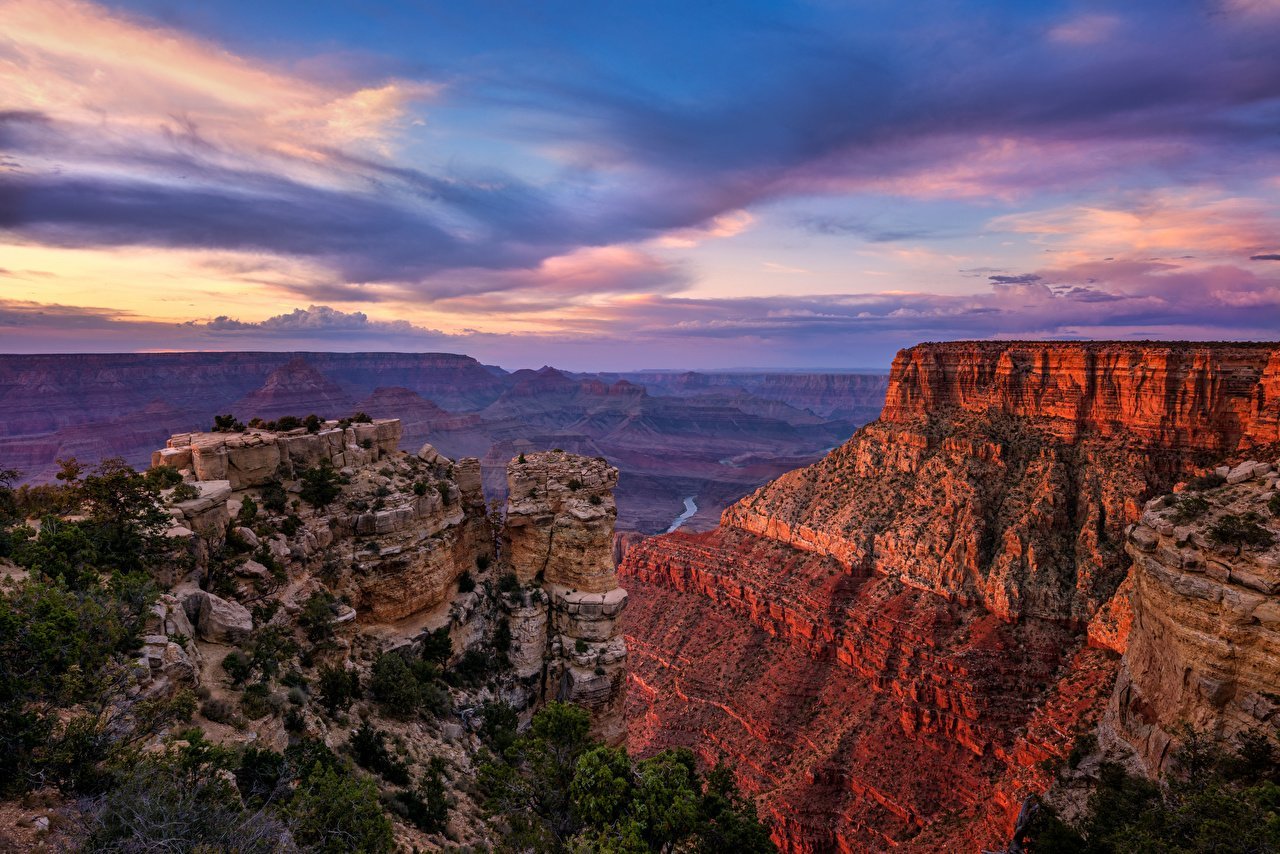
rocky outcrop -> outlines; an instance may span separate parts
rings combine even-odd
[[[1229,740],[1242,732],[1274,728],[1280,721],[1280,698],[1277,694],[1280,665],[1280,522],[1275,511],[1277,474],[1272,464],[1250,460],[1222,472],[1228,476],[1227,486],[1153,499],[1129,534],[1126,548],[1133,561],[1131,584],[1132,628],[1102,731],[1107,740],[1128,746],[1147,773],[1156,774],[1168,768],[1182,725]],[[1213,530],[1222,530],[1223,522],[1254,525],[1255,543],[1214,540]]]
[[[152,466],[167,465],[192,474],[197,481],[227,481],[235,491],[297,476],[305,469],[326,462],[336,468],[367,466],[398,450],[401,438],[401,425],[398,419],[380,419],[367,423],[355,423],[342,428],[336,421],[329,421],[315,434],[303,428],[282,432],[254,429],[239,433],[189,433],[172,436],[164,448],[152,454]]]
[[[529,706],[554,699],[578,703],[591,711],[593,736],[614,745],[625,738],[624,713],[627,649],[618,620],[627,604],[627,592],[619,587],[613,557],[615,507],[612,491],[619,473],[605,461],[552,451],[525,455],[508,463],[508,500],[501,538],[502,567],[524,586],[503,599],[513,641],[511,658],[518,676],[537,686]]]
[[[440,604],[451,595],[461,575],[494,555],[493,535],[486,512],[478,459],[450,460],[426,446],[422,458],[399,452],[400,422],[394,418],[343,426],[327,421],[318,432],[250,430],[243,433],[198,433],[177,435],[152,456],[154,464],[169,464],[187,476],[199,495],[172,505],[172,536],[193,538],[197,564],[221,546],[233,519],[248,500],[264,508],[272,491],[285,498],[291,533],[265,529],[263,537],[242,523],[234,532],[236,539],[262,560],[241,558],[232,572],[252,588],[279,584],[312,568],[325,568],[334,589],[347,597],[364,619],[392,623]],[[299,499],[302,471],[327,462],[344,482],[339,497],[319,508]],[[277,565],[278,579],[262,561]]]
[[[604,593],[618,587],[612,553],[612,541],[617,512],[612,493],[619,473],[603,459],[591,459],[555,452],[542,452],[513,460],[507,465],[508,497],[502,539],[503,559],[522,583],[538,582],[593,593]]]
[[[1128,534],[1147,502],[1210,461],[1268,435],[1277,363],[1271,345],[963,342],[913,347],[896,358],[883,415],[821,461],[778,478],[724,511],[720,530],[703,536],[667,535],[629,546],[619,574],[634,598],[628,620],[632,678],[630,747],[642,754],[670,745],[706,743],[736,762],[741,780],[775,818],[775,839],[785,850],[963,850],[1006,840],[1024,796],[1049,784],[1041,764],[1064,755],[1076,733],[1089,729],[1108,706],[1120,653],[1128,649],[1130,697],[1143,691],[1140,673],[1167,692],[1176,679],[1138,661],[1160,605],[1143,605],[1144,579],[1129,575]],[[1242,692],[1262,697],[1246,678]]]
[[[883,416],[813,467],[784,475],[724,512],[723,523],[837,558],[847,567],[894,575],[907,583],[1014,618],[1023,615],[1085,623],[1110,599],[1128,567],[1123,548],[1125,526],[1136,520],[1143,501],[1167,487],[1196,465],[1232,449],[1256,431],[1251,421],[1272,369],[1270,348],[1260,345],[1137,345],[1094,343],[1028,344],[1001,342],[961,342],[913,347],[896,357]]]

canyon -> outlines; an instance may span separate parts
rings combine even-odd
[[[710,763],[725,756],[774,823],[774,840],[785,852],[1002,849],[1024,797],[1050,789],[1053,768],[1082,736],[1095,731],[1109,753],[1150,774],[1160,771],[1170,753],[1175,721],[1185,719],[1221,736],[1272,725],[1280,637],[1271,629],[1277,593],[1274,552],[1197,557],[1204,533],[1176,532],[1153,504],[1227,457],[1249,455],[1227,470],[1234,492],[1209,498],[1210,516],[1275,495],[1276,392],[1280,369],[1276,345],[956,342],[913,346],[895,359],[881,416],[819,462],[778,477],[725,510],[718,529],[628,542],[619,572],[632,597],[626,625],[630,651],[629,748],[641,755],[673,745],[689,746]],[[1273,513],[1257,516],[1275,531]]]
[[[0,356],[0,460],[36,483],[52,481],[59,458],[74,456],[86,463],[117,455],[138,466],[170,435],[210,422],[215,414],[233,413],[243,421],[311,414],[331,419],[363,411],[374,417],[400,419],[405,448],[414,449],[428,440],[448,456],[480,458],[486,498],[502,502],[506,493],[505,462],[523,452],[559,449],[608,458],[623,471],[617,495],[620,529],[651,533],[665,531],[682,510],[684,497],[696,496],[699,513],[686,524],[694,529],[714,526],[722,509],[770,478],[814,460],[879,411],[888,377],[871,374],[702,374],[608,375],[570,374],[550,368],[509,372],[462,355],[378,353],[176,353],[171,354]]]

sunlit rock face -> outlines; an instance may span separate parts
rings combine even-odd
[[[874,850],[900,844],[926,851],[997,845],[1006,834],[1023,795],[1048,785],[1040,761],[1064,754],[1076,732],[1098,721],[1111,694],[1120,653],[1138,636],[1143,615],[1139,579],[1127,582],[1126,533],[1148,502],[1199,467],[1273,432],[1277,363],[1272,346],[963,342],[912,347],[896,358],[883,415],[817,464],[785,474],[724,511],[719,531],[697,536],[674,534],[628,545],[619,574],[633,596],[627,626],[631,663],[629,745],[641,754],[677,743],[724,751],[776,821],[775,839],[788,851]]]
[[[1182,724],[1225,738],[1273,725],[1280,713],[1280,521],[1271,508],[1278,476],[1272,463],[1248,460],[1228,471],[1231,482],[1214,490],[1181,494],[1178,500],[1152,500],[1128,537],[1127,550],[1132,559],[1132,628],[1103,728],[1104,735],[1128,745],[1144,769],[1154,774],[1168,767]],[[1252,518],[1273,540],[1255,545],[1216,542],[1211,533],[1226,518]],[[1203,500],[1190,514],[1181,502]]]

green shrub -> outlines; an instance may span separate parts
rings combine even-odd
[[[416,790],[402,790],[393,796],[390,806],[392,810],[419,829],[427,833],[439,833],[445,831],[450,806],[443,776],[444,764],[440,757],[433,757]]]
[[[201,714],[210,721],[227,724],[232,723],[235,718],[235,708],[231,701],[224,698],[210,698],[202,703],[200,710]]]
[[[491,560],[488,554],[483,553],[476,556],[475,562],[477,569],[482,572],[486,570],[490,566]]]
[[[301,474],[301,488],[299,494],[301,498],[316,507],[322,509],[326,508],[340,493],[338,473],[326,459],[316,466],[304,470]]]
[[[326,666],[320,668],[318,676],[320,701],[331,715],[347,708],[351,701],[359,694],[359,678],[357,673],[342,667]]]
[[[183,478],[177,469],[169,465],[161,465],[150,468],[143,476],[158,489],[167,489],[183,482]]]
[[[303,425],[306,429],[308,433],[313,434],[317,433],[322,425],[322,420],[314,413],[308,415],[303,421]]]
[[[421,687],[412,669],[403,657],[396,653],[383,653],[375,661],[370,676],[370,690],[384,712],[389,716],[407,720],[417,714],[422,698]]]
[[[440,665],[445,664],[452,655],[453,647],[448,626],[443,626],[423,636],[421,657],[425,661]]]
[[[377,788],[371,780],[358,777],[335,767],[326,767],[317,763],[301,781],[288,807],[290,823],[296,842],[307,850],[324,854],[345,854],[356,851],[366,854],[382,854],[393,850],[394,842],[391,824],[379,804]]]
[[[80,820],[72,829],[76,850],[103,852],[168,851],[234,851],[243,854],[273,854],[281,850],[281,841],[290,833],[279,816],[270,811],[244,809],[235,787],[219,773],[229,761],[223,753],[197,739],[191,747],[158,757],[146,755],[120,768],[113,786],[106,794],[79,803]]]
[[[239,685],[245,683],[253,674],[253,665],[248,656],[240,650],[236,649],[227,654],[222,661],[222,668],[230,678],[233,684]]]
[[[414,495],[421,496],[426,494],[428,487],[424,481],[419,480],[414,483],[413,488]]]
[[[305,602],[298,618],[298,623],[312,642],[319,642],[333,635],[334,605],[335,601],[332,595],[326,591],[315,591]]]
[[[467,593],[472,591],[476,588],[476,583],[469,571],[464,570],[458,578],[458,591],[461,593]]]
[[[349,744],[353,756],[359,765],[384,777],[388,782],[398,785],[408,785],[410,778],[407,766],[401,761],[392,756],[385,745],[385,732],[373,727],[366,719],[353,735]]]
[[[287,506],[288,496],[280,482],[272,481],[264,485],[260,491],[260,496],[264,509],[274,513],[281,513],[285,511]]]
[[[591,505],[596,506],[600,506],[603,502],[602,497],[598,494],[592,494],[588,500]]]
[[[1209,502],[1197,495],[1190,495],[1177,500],[1175,504],[1175,511],[1172,517],[1179,525],[1199,518],[1210,509]]]
[[[1275,541],[1273,533],[1259,524],[1261,518],[1257,513],[1250,512],[1239,516],[1230,514],[1222,515],[1210,525],[1207,531],[1210,540],[1223,546],[1234,546],[1238,555],[1244,547],[1267,548]]]
[[[509,572],[503,574],[499,579],[497,585],[499,592],[506,594],[519,591],[521,586],[517,577],[514,572]]]
[[[1216,488],[1226,483],[1226,478],[1215,472],[1211,472],[1204,475],[1191,478],[1187,483],[1186,488],[1195,491],[1203,491]]]
[[[212,432],[244,432],[246,428],[244,424],[236,419],[232,414],[214,415],[214,423],[211,429]]]
[[[270,702],[270,689],[264,683],[255,683],[246,688],[241,698],[240,709],[248,720],[255,720],[268,716],[272,711],[272,706]]]
[[[200,490],[191,483],[183,482],[175,486],[171,494],[171,501],[174,503],[180,503],[193,500],[200,497]]]
[[[1280,492],[1279,492],[1272,495],[1268,503],[1268,510],[1275,516],[1280,516]]]
[[[372,423],[373,419],[368,415],[362,411],[357,411],[351,418],[352,423]]]
[[[257,515],[257,504],[250,496],[245,496],[242,501],[242,505],[237,517],[237,521],[243,526],[251,526]]]

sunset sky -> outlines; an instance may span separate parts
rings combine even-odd
[[[1280,0],[1121,3],[828,0],[809,2],[479,2],[272,0],[0,0],[0,352],[270,349],[452,351],[509,367],[554,365],[575,369],[880,366],[915,341],[960,338],[1280,338]]]

